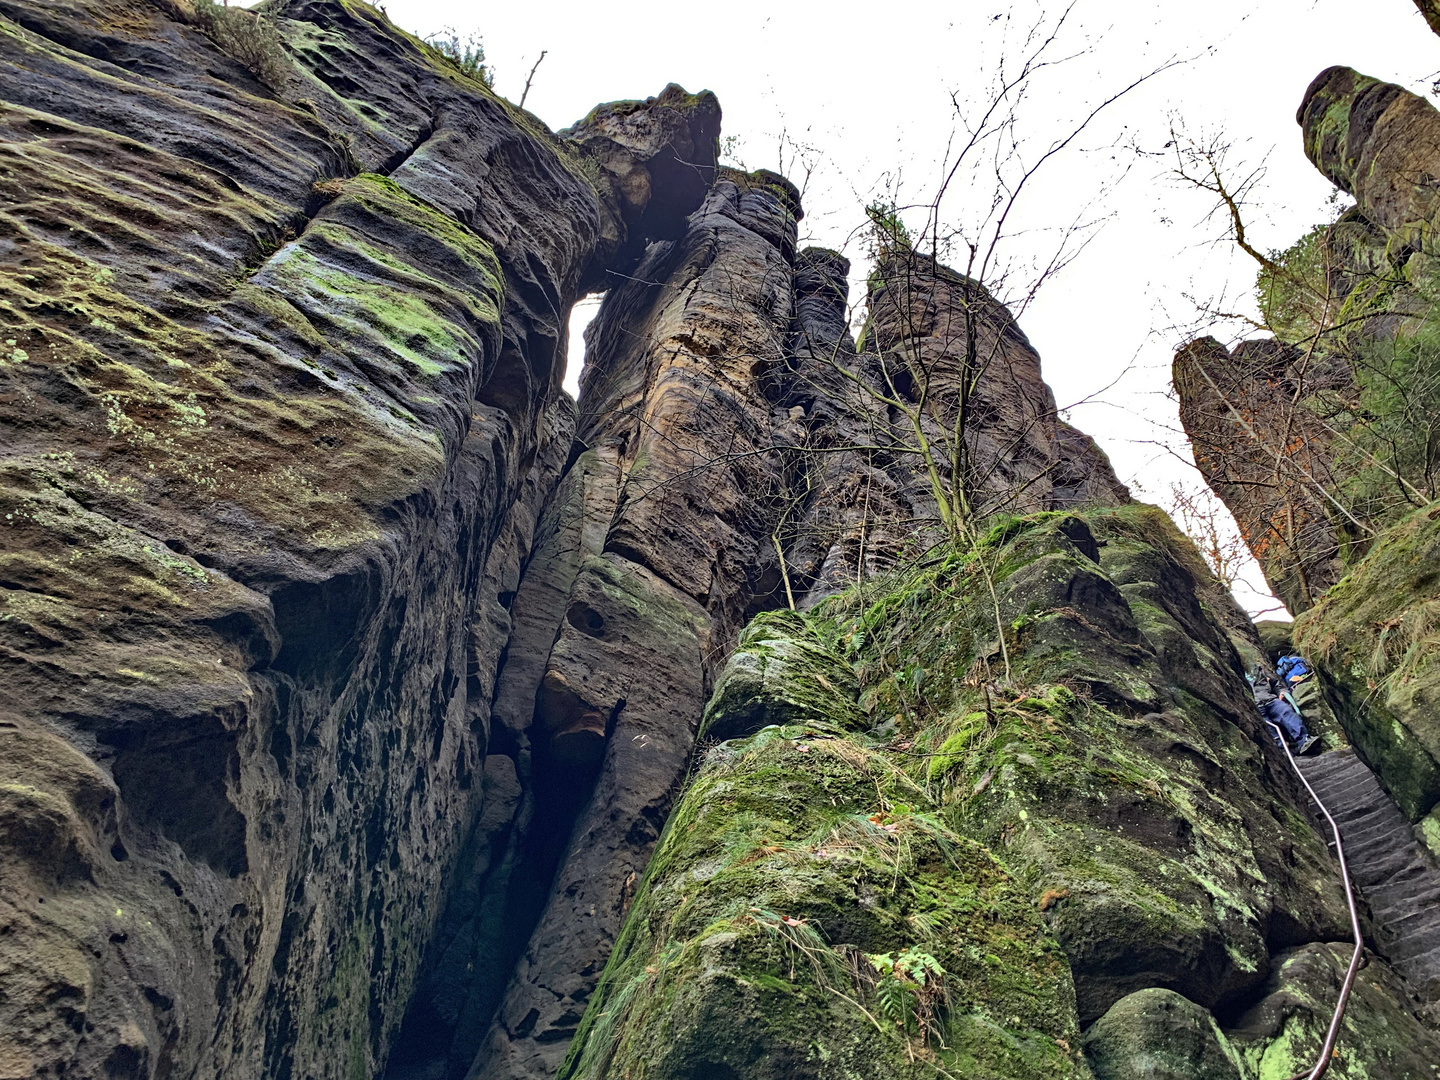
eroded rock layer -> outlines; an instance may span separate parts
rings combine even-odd
[[[560,140],[363,5],[294,2],[270,12],[278,44],[264,84],[177,9],[144,4],[4,4],[4,312],[4,658],[3,917],[1,1022],[7,1075],[370,1075],[384,1060],[466,836],[505,770],[485,767],[491,696],[520,570],[574,440],[574,407],[559,397],[568,308],[588,280],[699,203],[719,115],[714,100],[677,91],[628,108],[625,134],[595,119]],[[681,152],[688,171],[650,209],[645,170],[672,171]],[[622,175],[623,204],[606,187],[613,167]]]

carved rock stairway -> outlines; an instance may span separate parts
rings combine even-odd
[[[1339,824],[1353,881],[1370,907],[1376,948],[1427,1004],[1423,1010],[1434,1024],[1440,1017],[1440,871],[1428,853],[1414,838],[1410,823],[1354,750],[1348,748],[1301,760],[1304,775]]]

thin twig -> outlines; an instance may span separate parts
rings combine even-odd
[[[547,54],[548,50],[542,50],[537,60],[530,71],[526,81],[518,107],[523,109],[530,89],[533,78],[540,64]]]

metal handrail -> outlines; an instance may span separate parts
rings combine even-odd
[[[1289,1080],[1319,1080],[1328,1071],[1341,1024],[1353,983],[1363,958],[1364,944],[1354,894],[1338,825],[1299,767],[1278,725],[1265,718],[1265,723],[1272,728],[1293,770],[1331,826],[1348,905],[1355,945],[1354,950],[1319,1058],[1311,1070],[1297,1074]]]

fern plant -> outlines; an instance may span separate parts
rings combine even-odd
[[[939,1037],[939,1018],[946,1004],[945,969],[933,954],[914,946],[910,946],[897,954],[865,954],[865,958],[878,974],[874,987],[874,1000],[881,1015],[906,1033],[927,1040],[933,1036]]]

